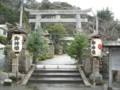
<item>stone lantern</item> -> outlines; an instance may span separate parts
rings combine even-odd
[[[18,27],[15,27],[9,31],[12,35],[12,49],[14,53],[11,54],[12,60],[12,73],[15,74],[16,74],[16,79],[18,79],[18,78],[19,74],[18,76],[19,72],[19,54],[22,49],[23,44],[24,40],[23,35],[26,34],[27,34],[23,29]]]

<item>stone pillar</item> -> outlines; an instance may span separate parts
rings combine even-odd
[[[76,14],[76,33],[78,34],[82,32],[81,21],[81,15],[80,14]]]
[[[98,60],[95,58],[93,62],[93,63],[95,67],[93,67],[93,71],[100,73],[99,72],[99,60]]]
[[[61,19],[61,16],[60,15],[56,15],[56,19],[59,20]]]
[[[12,72],[14,73],[18,72],[19,68],[18,69],[19,65],[19,58],[20,57],[16,56],[12,58]]]
[[[41,24],[40,19],[41,21],[41,15],[37,14],[39,15],[36,15],[36,17],[35,28],[36,30],[39,26],[41,29]]]
[[[99,72],[99,62],[98,58],[93,58],[93,72],[90,76],[90,79],[93,80],[94,83],[96,83],[100,81],[102,81],[102,76]]]

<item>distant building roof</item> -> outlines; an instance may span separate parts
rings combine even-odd
[[[26,30],[22,28],[15,26],[17,27],[15,27],[10,30],[9,31],[9,32],[14,33],[16,33],[27,34]]]
[[[70,41],[68,40],[74,40],[74,38],[72,37],[65,37],[60,40]]]
[[[0,29],[2,29],[6,31],[8,31],[8,29],[7,25],[3,24],[0,24]]]
[[[89,35],[89,39],[96,37],[97,38],[98,37],[105,36],[103,35],[98,31],[95,31],[95,32]]]
[[[102,44],[103,42],[103,46],[108,47],[120,47],[120,41],[103,41]]]

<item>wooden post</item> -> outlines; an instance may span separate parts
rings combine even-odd
[[[109,85],[108,90],[112,90],[112,85],[113,75],[111,67],[112,67],[112,62],[110,58],[109,60]],[[109,57],[111,57],[111,52],[113,51],[109,49],[110,53],[109,52]]]

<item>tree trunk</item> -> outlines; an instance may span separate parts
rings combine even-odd
[[[78,64],[82,64],[82,60],[80,55],[78,55]]]
[[[35,56],[33,56],[33,64],[36,64],[37,62],[37,57]]]
[[[58,43],[55,43],[54,45],[55,49],[54,50],[55,54],[59,55],[59,50]]]

